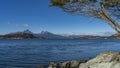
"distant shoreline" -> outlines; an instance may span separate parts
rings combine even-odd
[[[4,35],[0,35],[0,39],[120,39],[120,35],[119,34],[115,34],[110,36],[106,36],[92,35],[70,35],[66,36],[52,33],[47,31],[43,31],[40,33],[34,33],[28,30],[23,30],[25,31],[19,32],[9,33]]]

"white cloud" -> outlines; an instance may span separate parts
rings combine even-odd
[[[29,23],[28,25],[27,23],[23,24],[18,23],[8,22],[7,25],[12,26],[22,27],[26,28],[29,27]]]
[[[30,24],[24,24],[21,26],[26,27],[30,26],[28,25]]]

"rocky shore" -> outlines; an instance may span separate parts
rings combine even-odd
[[[87,61],[85,60],[77,60],[69,61],[61,63],[51,63],[46,67],[42,66],[36,67],[39,68],[120,68],[120,52],[106,52],[102,53],[95,58],[92,59]]]

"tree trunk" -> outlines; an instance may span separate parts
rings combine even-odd
[[[120,34],[120,25],[117,23],[119,22],[117,22],[111,18],[111,17],[108,12],[105,8],[104,4],[102,3],[99,5],[101,6],[101,10],[102,12],[101,13],[104,18],[111,27],[116,31],[117,31],[118,34]]]

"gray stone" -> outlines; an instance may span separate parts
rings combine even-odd
[[[85,63],[80,64],[79,67],[80,68],[120,68],[120,53],[118,52],[105,52],[103,53],[102,53],[95,58],[92,59]]]
[[[70,68],[70,61],[66,61],[68,62],[61,63],[61,68]]]
[[[58,68],[59,67],[59,63],[50,63],[48,67],[49,68]]]
[[[95,58],[92,59],[86,62],[85,60],[77,60],[69,61],[61,63],[50,63],[48,67],[49,68],[120,68],[120,52],[106,52],[102,53]],[[41,68],[45,68],[43,67],[38,67]]]

